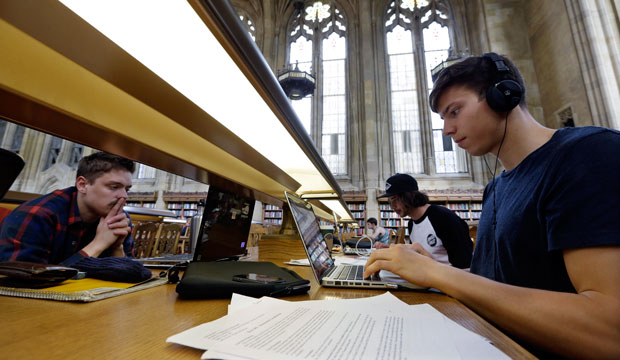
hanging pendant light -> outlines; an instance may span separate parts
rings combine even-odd
[[[297,61],[293,69],[292,65],[290,65],[283,70],[278,72],[278,80],[286,95],[293,100],[300,100],[314,92],[316,80],[314,76],[307,72],[299,70]],[[299,28],[303,26],[302,20],[303,18],[304,1],[298,1],[293,4],[298,13],[297,21]]]
[[[286,95],[293,100],[299,100],[313,93],[315,88],[315,78],[309,73],[299,70],[297,63],[294,69],[288,69],[283,71],[278,74],[278,80]]]

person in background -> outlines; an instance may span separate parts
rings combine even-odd
[[[368,237],[372,239],[375,244],[389,244],[389,232],[383,227],[378,225],[377,218],[372,217],[367,220],[367,225],[370,231],[374,231]]]
[[[87,258],[124,257],[132,255],[134,244],[131,234],[131,224],[129,216],[123,210],[128,191],[132,185],[132,174],[136,168],[133,161],[103,152],[96,152],[80,160],[77,172],[75,186],[59,190],[21,204],[8,215],[0,225],[0,261],[22,261],[71,266]]]
[[[492,152],[505,169],[496,178],[497,161],[492,172],[493,179],[486,187],[470,273],[442,264],[409,247],[394,247],[373,252],[366,265],[364,277],[383,269],[395,273],[415,284],[436,288],[460,301],[522,342],[541,358],[556,356],[599,359],[620,359],[620,220],[619,194],[620,174],[620,132],[600,127],[576,127],[557,130],[544,127],[533,118],[526,106],[524,83],[519,71],[507,58],[494,53],[470,57],[440,71],[430,96],[431,108],[444,119],[444,132],[471,155],[482,156]]]
[[[412,217],[408,224],[409,236],[411,243],[410,247],[431,257],[441,263],[450,265],[460,268],[469,268],[472,259],[473,243],[469,235],[469,228],[465,221],[458,216],[451,210],[443,206],[431,204],[427,195],[419,191],[417,181],[408,174],[395,174],[386,180],[386,193],[379,198],[388,197],[392,210],[402,218],[406,216]],[[377,248],[385,248],[390,246],[378,244]]]

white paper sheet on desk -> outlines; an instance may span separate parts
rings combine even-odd
[[[369,257],[335,257],[334,261],[336,265],[344,264],[357,265],[365,265]],[[307,257],[302,259],[292,259],[289,261],[283,263],[297,266],[311,266]]]
[[[459,351],[464,359],[499,359],[508,357],[496,348],[485,338],[465,328],[442,314],[452,338]],[[338,305],[334,302],[340,302],[347,306],[354,306],[370,302],[373,306],[381,308],[387,308],[393,311],[402,311],[403,308],[414,307],[430,307],[432,311],[437,311],[428,304],[413,305],[409,305],[399,299],[390,292],[386,292],[378,296],[354,299],[344,299],[328,300],[334,305]],[[233,294],[229,308],[229,314],[235,311],[252,305],[262,300],[255,298],[238,294]],[[284,301],[286,300],[264,297],[263,301]]]
[[[338,257],[334,258],[335,264],[338,265],[342,264],[357,265],[365,265],[369,257],[363,256],[359,256],[357,257]],[[290,261],[284,262],[286,264],[300,266],[311,266],[307,257],[303,259],[291,259]]]
[[[504,354],[485,341],[482,337],[465,329],[444,316],[428,304],[418,305],[407,305],[388,292],[378,296],[358,299],[292,302],[271,298],[256,299],[234,294],[228,318],[235,321],[215,325],[219,320],[199,326],[177,335],[183,337],[182,341],[173,337],[167,340],[189,346],[210,350],[204,353],[203,358],[239,359],[246,358],[295,358],[296,356],[284,352],[289,341],[282,340],[288,334],[304,344],[296,343],[289,344],[289,350],[296,349],[306,355],[309,350],[318,358],[336,357],[345,359],[347,354],[351,358],[395,358],[397,351],[405,357],[412,358],[418,357],[479,359],[484,358],[506,358]],[[225,331],[240,331],[246,336],[254,336],[254,348],[262,339],[256,337],[258,329],[242,329],[249,319],[261,312],[272,314],[274,309],[281,314],[280,319],[296,308],[303,308],[314,313],[307,315],[319,316],[322,311],[326,323],[318,323],[301,319],[302,328],[308,329],[308,323],[319,327],[302,336],[289,329],[276,335],[277,339],[263,343],[263,347],[271,345],[273,351],[264,353],[248,346],[240,352],[236,351],[238,343],[243,343],[244,337],[221,339],[232,334]],[[381,333],[356,336],[351,334],[351,329],[342,330],[347,321],[353,330],[363,330],[364,326],[350,322],[352,316],[346,316],[347,310],[358,322],[366,316],[376,320],[392,321],[392,326],[375,321],[373,330]],[[386,337],[394,342],[387,344],[373,340],[385,330],[396,330]],[[259,326],[264,331],[276,331],[268,324],[264,323]],[[351,353],[352,349],[362,347],[361,353]],[[274,335],[264,333],[263,336],[272,339]],[[215,336],[221,343],[213,345]],[[388,349],[392,349],[392,353],[383,353]],[[282,308],[293,305],[291,309]],[[352,307],[359,311],[351,311]],[[417,346],[420,341],[422,346]]]
[[[327,302],[328,300],[330,306],[334,307],[340,305],[344,305],[345,307],[356,306],[360,304],[370,303],[374,307],[390,309],[391,310],[402,306],[405,311],[410,306],[389,292],[384,293],[376,296],[352,299],[317,300],[301,301],[297,303],[302,303],[310,301],[314,303]],[[234,312],[262,301],[285,302],[287,301],[285,300],[269,297],[255,298],[234,293],[231,298],[231,302],[228,308],[228,314],[230,315]]]
[[[386,292],[380,295],[362,298],[354,299],[317,300],[307,300],[317,302],[326,301],[330,301],[332,307],[338,302],[344,303],[345,306],[354,306],[359,303],[370,303],[375,307],[388,308],[386,309],[396,310],[400,308],[406,308],[410,306],[395,296],[388,292]],[[253,305],[261,301],[271,301],[276,302],[285,300],[268,297],[264,297],[259,299],[239,294],[233,294],[228,307],[228,313],[229,315],[236,311]],[[214,359],[237,360],[248,359],[243,357],[237,357],[212,350],[208,350],[202,355],[201,359]]]
[[[291,259],[291,260],[287,262],[283,262],[286,264],[298,266],[310,266],[310,264],[308,258],[303,258],[305,259]]]
[[[167,341],[202,349],[210,349],[204,356],[211,357],[214,353],[227,354],[234,358],[243,357],[250,358],[289,359],[304,358],[373,359],[414,358],[460,358],[456,347],[437,335],[445,332],[445,323],[441,314],[429,306],[409,307],[397,306],[400,311],[392,311],[372,301],[361,299],[353,306],[345,300],[292,302],[262,298],[254,305],[238,310],[223,318],[207,323],[170,337]]]
[[[488,340],[481,336],[465,328],[443,315],[448,332],[444,337],[452,340],[462,359],[509,359],[506,355],[490,344]],[[427,304],[417,305],[408,305],[389,292],[383,294],[371,297],[355,299],[348,299],[328,300],[335,306],[337,301],[343,303],[347,306],[354,306],[366,303],[371,302],[373,306],[387,308],[393,311],[402,311],[403,308],[412,307],[431,307]],[[238,294],[233,294],[229,308],[229,314],[240,309],[253,305],[262,300]],[[203,359],[214,358],[228,359],[233,360],[237,358],[218,353],[212,351],[208,351],[204,354]],[[276,302],[285,300],[270,298],[262,298],[263,301],[272,301]],[[436,311],[433,307],[430,311]]]

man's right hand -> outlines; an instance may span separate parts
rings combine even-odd
[[[115,256],[124,256],[122,249],[122,244],[126,237],[131,231],[129,224],[129,220],[122,209],[126,199],[120,198],[106,216],[101,218],[97,227],[95,238],[85,247],[82,250],[92,257],[98,257],[104,251],[109,248],[113,248],[113,252]]]
[[[390,246],[389,244],[385,244],[380,242],[376,242],[373,244],[373,248],[381,249],[384,248],[389,248]]]

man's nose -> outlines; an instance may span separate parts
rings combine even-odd
[[[122,188],[119,192],[120,198],[122,198],[127,199],[128,197],[127,193],[128,191],[126,189]]]
[[[455,126],[449,121],[445,121],[444,119],[443,134],[445,136],[452,136],[455,132]]]

